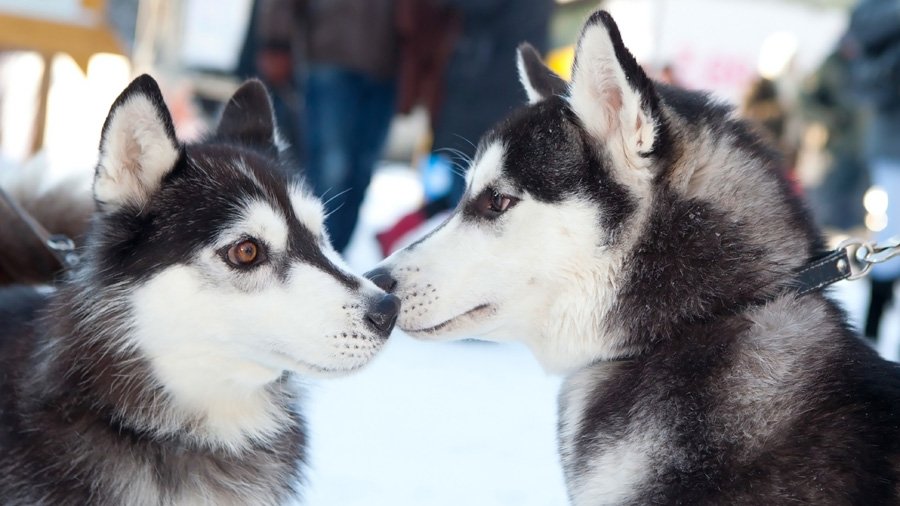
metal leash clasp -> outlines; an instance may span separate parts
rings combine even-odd
[[[54,234],[49,236],[45,244],[60,260],[66,268],[71,268],[75,266],[79,263],[79,258],[75,251],[75,245],[73,240],[62,234]]]
[[[873,264],[867,261],[867,256],[875,247],[875,243],[871,241],[866,241],[856,238],[851,238],[843,241],[839,244],[837,249],[846,251],[850,266],[851,273],[847,279],[852,280],[862,279],[871,269]]]
[[[900,236],[894,236],[883,244],[879,245],[872,241],[865,241],[853,238],[844,241],[837,247],[846,251],[850,262],[851,274],[848,279],[853,280],[862,278],[867,274],[875,264],[885,262],[899,255],[900,255]]]

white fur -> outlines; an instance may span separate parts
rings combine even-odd
[[[178,156],[178,147],[168,135],[159,111],[149,98],[140,94],[135,94],[111,112],[108,125],[104,133],[94,187],[94,194],[106,210],[111,210],[128,203],[142,206],[150,194],[157,189],[163,177],[173,168]]]
[[[293,185],[289,190],[289,195],[293,210],[297,217],[314,235],[319,236],[324,233],[324,223],[325,215],[324,208],[320,200],[316,198],[303,188],[297,185]]]
[[[575,479],[570,488],[573,506],[596,506],[621,504],[635,493],[635,487],[646,480],[651,467],[650,453],[656,446],[650,438],[643,434],[631,434],[597,455],[589,464],[590,469],[583,480]]]
[[[567,480],[570,484],[570,495],[573,506],[615,505],[624,502],[634,493],[635,487],[645,480],[651,468],[651,455],[658,450],[658,445],[653,444],[654,431],[648,430],[640,434],[630,434],[618,441],[611,441],[604,445],[604,449],[590,460],[586,471],[577,475],[567,468]],[[568,377],[561,391],[560,427],[559,434],[560,451],[564,462],[571,462],[574,458],[575,447],[585,444],[576,440],[585,417],[585,413],[595,393],[620,365],[619,363],[605,363],[582,369]]]
[[[526,68],[524,59],[520,48],[516,54],[516,61],[519,80],[525,90],[529,104],[533,104],[545,99],[534,87],[531,83]]]
[[[490,144],[482,150],[466,174],[466,179],[471,195],[477,195],[486,187],[497,182],[502,174],[503,163],[506,149],[502,144],[495,142]]]
[[[273,258],[284,253],[288,233],[283,216],[262,201],[250,201],[243,215],[225,231],[215,246],[203,251],[191,263],[166,268],[133,292],[128,301],[133,318],[128,346],[137,346],[150,361],[156,376],[183,416],[202,417],[210,443],[238,448],[253,440],[265,440],[285,424],[283,410],[273,404],[266,387],[287,371],[323,376],[354,370],[367,363],[383,345],[383,339],[372,336],[363,321],[368,299],[379,292],[366,280],[358,292],[350,291],[329,274],[301,261],[293,261],[285,281],[274,275],[273,261],[241,273],[225,264],[217,248],[251,235],[272,246],[269,253]]]
[[[224,246],[235,242],[243,236],[248,236],[263,239],[268,246],[278,252],[286,251],[289,231],[285,217],[266,202],[259,200],[252,200],[246,204],[243,215],[234,225],[223,233],[218,246]]]
[[[521,201],[495,224],[474,222],[457,213],[440,229],[409,252],[401,251],[385,261],[398,281],[397,294],[404,303],[397,323],[403,330],[422,338],[449,338],[477,334],[495,340],[517,339],[529,346],[546,369],[553,371],[568,371],[599,359],[616,358],[619,352],[605,334],[603,319],[613,301],[622,254],[595,242],[605,234],[597,229],[600,219],[596,205],[576,199],[548,205],[521,194]],[[501,177],[504,150],[501,144],[492,144],[485,149],[470,171],[470,198],[475,198],[482,189],[489,186],[503,188],[509,184]],[[427,330],[440,325],[438,332]]]

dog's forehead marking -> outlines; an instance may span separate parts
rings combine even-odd
[[[318,236],[322,234],[324,226],[324,219],[325,215],[323,206],[320,200],[310,194],[300,186],[292,185],[289,189],[289,196],[292,208],[297,218],[314,236]]]
[[[490,143],[481,153],[467,174],[467,182],[472,194],[476,195],[501,176],[506,152],[505,145],[499,141],[495,140]]]
[[[287,248],[289,231],[286,219],[281,212],[272,207],[268,202],[254,199],[247,203],[241,216],[232,230],[240,234],[247,234],[265,241],[272,248],[283,251]]]

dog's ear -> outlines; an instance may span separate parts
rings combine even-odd
[[[141,75],[130,84],[113,103],[102,130],[98,165],[96,169],[94,183],[94,196],[102,210],[110,211],[127,204],[142,206],[153,192],[157,190],[164,176],[172,170],[179,156],[180,146],[176,138],[172,118],[155,80],[147,75]]]
[[[258,80],[253,79],[247,81],[237,90],[224,107],[217,129],[217,136],[223,139],[244,144],[268,151],[278,152],[277,132],[272,103],[269,95],[264,85]]]
[[[572,108],[588,131],[614,152],[625,154],[626,162],[633,166],[644,166],[641,160],[652,153],[661,127],[659,99],[653,83],[648,77],[624,44],[617,26],[611,16],[606,11],[598,11],[591,16],[583,29],[577,44],[569,98]]]
[[[519,78],[525,90],[529,103],[533,104],[546,98],[557,95],[565,95],[569,84],[544,64],[538,51],[528,43],[522,43],[517,50],[517,65]]]

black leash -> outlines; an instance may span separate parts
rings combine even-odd
[[[856,239],[849,239],[843,242],[833,251],[813,259],[805,266],[797,271],[794,288],[802,295],[817,291],[844,279],[855,280],[864,277],[875,264],[887,261],[900,254],[900,237],[895,237],[888,240],[887,244],[879,245],[873,242]]]
[[[32,216],[0,187],[0,198],[19,218],[39,240],[44,247],[56,258],[62,268],[69,269],[78,264],[79,258],[75,251],[75,245],[72,239],[62,234],[51,234]]]

